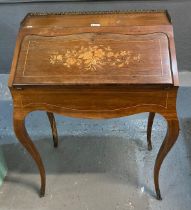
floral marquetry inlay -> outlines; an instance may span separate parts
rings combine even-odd
[[[107,66],[111,66],[119,68],[126,67],[131,63],[136,63],[140,62],[141,58],[141,54],[139,53],[134,53],[131,51],[122,50],[113,52],[115,51],[110,47],[108,45],[107,47],[101,45],[97,46],[90,46],[86,47],[82,46],[80,47],[76,47],[73,49],[69,49],[62,53],[62,54],[58,53],[52,54],[50,55],[49,60],[52,65],[56,64],[63,65],[68,68],[76,66],[77,67],[87,70],[91,70],[93,71],[97,69],[101,69],[103,67]]]

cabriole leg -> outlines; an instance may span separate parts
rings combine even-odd
[[[47,114],[51,127],[52,131],[52,135],[54,144],[54,147],[57,147],[58,145],[58,135],[57,131],[55,118],[53,113],[51,112],[47,112]]]
[[[32,141],[29,136],[25,127],[25,117],[26,115],[21,112],[23,111],[15,110],[14,111],[13,122],[14,126],[14,130],[17,137],[20,142],[30,154],[36,163],[38,167],[40,174],[41,178],[41,182],[40,195],[42,198],[45,194],[45,190],[46,178],[44,167],[40,156]]]
[[[150,112],[149,114],[147,128],[147,143],[149,152],[151,149],[152,151],[152,145],[151,138],[152,128],[153,122],[155,115],[155,113],[154,112]]]
[[[168,120],[167,118],[167,124],[168,128],[167,131],[166,136],[161,146],[156,159],[154,169],[154,181],[157,198],[158,200],[162,200],[162,199],[159,186],[159,173],[161,165],[166,156],[172,147],[175,143],[178,137],[179,133],[179,123],[177,118],[172,120]]]

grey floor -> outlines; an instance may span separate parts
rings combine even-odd
[[[35,165],[31,158],[28,154],[17,141],[12,130],[12,102],[8,90],[6,89],[7,75],[1,75],[0,82],[1,96],[0,108],[1,112],[0,119],[0,142],[7,164],[9,170],[6,178],[0,189],[0,210],[31,210],[35,209],[76,210],[130,210],[134,209],[147,210],[191,210],[191,204],[191,107],[191,87],[182,87],[179,89],[177,105],[181,129],[180,135],[177,142],[165,160],[161,168],[160,183],[163,200],[159,201],[155,199],[153,180],[153,168],[156,155],[166,132],[166,122],[161,116],[157,115],[154,124],[152,139],[154,148],[151,152],[147,151],[146,142],[146,126],[148,113],[110,120],[85,120],[68,118],[56,115],[59,137],[59,146],[57,149],[53,148],[51,133],[46,115],[41,112],[35,112],[29,115],[27,119],[27,126],[29,133],[34,141],[43,159],[47,175],[47,183],[46,196],[40,199],[38,195],[39,185],[39,176]],[[182,75],[189,84],[187,75]]]

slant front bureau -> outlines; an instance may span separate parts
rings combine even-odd
[[[154,171],[154,181],[157,198],[161,200],[158,177],[161,165],[165,157],[177,139],[179,132],[179,125],[176,112],[176,99],[179,82],[178,77],[172,26],[167,11],[130,11],[128,12],[103,12],[81,13],[39,14],[28,14],[21,24],[16,44],[9,82],[9,86],[13,97],[14,105],[14,128],[17,138],[29,152],[37,164],[41,178],[41,186],[40,195],[45,196],[45,170],[40,156],[29,136],[25,127],[25,117],[32,111],[41,110],[47,112],[53,132],[54,145],[57,146],[58,140],[55,121],[53,112],[67,116],[94,119],[115,118],[143,112],[150,112],[147,134],[148,148],[151,149],[151,131],[154,114],[159,113],[167,119],[168,131],[157,156]]]

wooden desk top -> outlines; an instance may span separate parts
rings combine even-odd
[[[162,25],[167,25],[171,24],[170,16],[169,16],[167,11],[150,11],[152,10],[144,11],[136,11],[131,11],[121,12],[123,11],[109,12],[78,12],[74,13],[70,12],[62,13],[29,13],[24,19],[21,24],[24,27],[36,27],[40,28],[45,27],[52,28],[67,27],[89,27],[93,23],[99,23],[103,27],[115,26],[113,27],[122,26],[138,26],[143,25],[141,26]]]
[[[177,70],[172,28],[169,17],[165,11],[152,11],[148,12],[138,11],[137,12],[95,13],[73,14],[69,13],[63,14],[28,14],[22,23],[17,41],[17,45],[12,67],[10,81],[10,86],[33,85],[96,85],[100,84],[105,85],[117,84],[130,85],[136,84],[145,85],[178,85]]]

